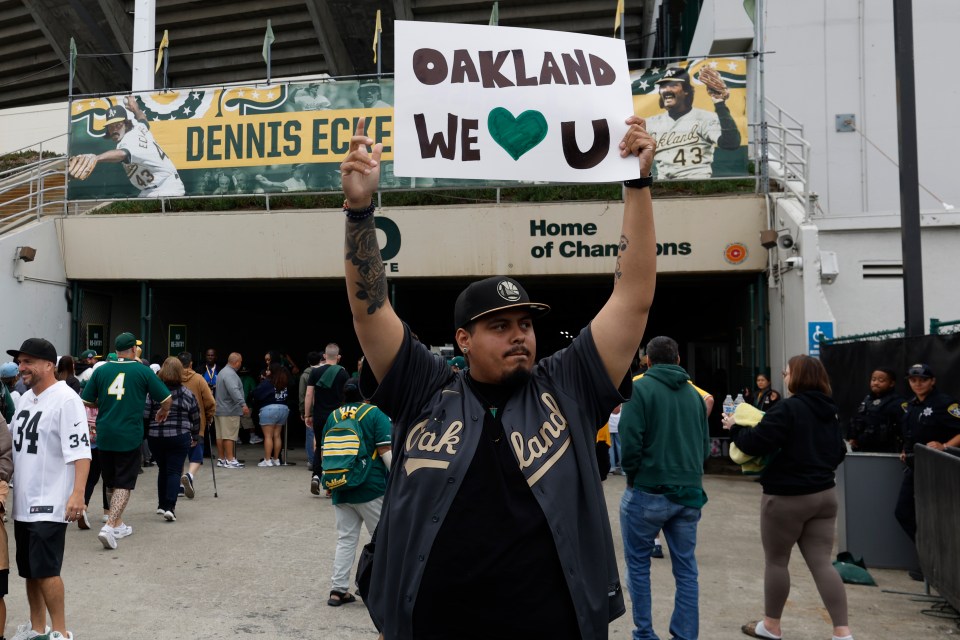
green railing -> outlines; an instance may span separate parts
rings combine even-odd
[[[843,336],[831,338],[821,338],[821,344],[837,344],[855,342],[889,339],[905,337],[905,332],[904,328],[899,328],[895,329]],[[942,335],[956,333],[960,333],[960,320],[946,321],[941,321],[936,318],[930,318],[929,335]]]
[[[930,318],[930,328],[929,333],[933,335],[950,334],[960,332],[960,320],[946,321],[941,321],[936,318]]]
[[[821,337],[820,344],[837,344],[855,342],[879,340],[905,337],[905,332],[904,328],[898,328],[896,329],[888,330],[834,337],[835,338],[825,338]]]

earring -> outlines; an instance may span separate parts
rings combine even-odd
[[[462,348],[462,351],[464,355],[467,355],[468,351],[468,349],[466,348]]]

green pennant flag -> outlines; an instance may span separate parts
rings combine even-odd
[[[743,0],[743,7],[752,23],[755,23],[756,4],[756,0]]]
[[[77,49],[75,41],[72,36],[70,39],[70,70],[71,74],[75,74],[77,53]]]
[[[268,20],[262,49],[262,56],[265,62],[269,64],[270,52],[271,46],[275,39],[270,19]]]
[[[498,2],[494,2],[489,22],[489,26],[498,26],[499,20],[499,15]]]

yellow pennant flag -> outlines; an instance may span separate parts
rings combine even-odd
[[[625,10],[624,7],[624,0],[618,0],[615,22],[614,31],[615,36],[621,25],[622,16]]]
[[[375,64],[377,60],[377,56],[379,36],[382,30],[381,21],[381,10],[377,10],[376,17],[375,36],[374,34],[373,46],[372,48],[374,53],[373,60]]]
[[[157,60],[155,69],[155,73],[159,72],[163,59],[164,55],[164,51],[168,48],[169,44],[168,32],[169,31],[165,30],[162,38],[158,48]]]

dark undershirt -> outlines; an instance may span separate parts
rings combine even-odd
[[[555,640],[581,638],[579,628],[556,548],[546,518],[519,468],[497,415],[513,391],[508,387],[480,383],[468,379],[468,385],[486,406],[481,436],[473,459],[432,547],[418,593],[413,618],[414,639],[423,640],[496,640],[540,638]]]

